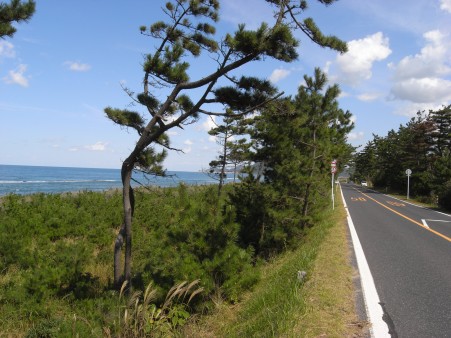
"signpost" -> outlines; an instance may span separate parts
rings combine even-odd
[[[335,182],[334,178],[335,174],[337,171],[337,162],[335,159],[331,161],[331,168],[332,178],[331,191],[332,201],[333,211],[334,209],[334,182]]]
[[[412,173],[411,169],[407,169],[405,172],[407,176],[408,180],[407,181],[407,199],[409,199],[410,187],[410,176]]]

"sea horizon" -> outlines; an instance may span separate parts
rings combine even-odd
[[[76,166],[54,165],[46,165],[24,164],[6,164],[0,163],[0,166],[10,166],[31,167],[52,168],[58,168],[79,169],[91,169],[120,170],[121,168],[120,166],[116,168],[108,167],[96,167]],[[193,171],[194,170],[178,170],[166,169],[167,172],[202,172],[202,170],[201,169]]]
[[[103,191],[114,189],[122,188],[122,183],[120,173],[120,169],[108,168],[63,167],[50,166],[0,164],[0,196],[11,194],[18,194],[25,195],[37,193],[58,193],[82,191]],[[200,185],[217,183],[217,181],[203,172],[179,171],[174,171],[166,170],[167,176],[159,177],[136,172],[133,177],[143,185],[166,187],[175,186],[181,183],[192,185]],[[133,181],[132,184],[134,187],[141,185]]]

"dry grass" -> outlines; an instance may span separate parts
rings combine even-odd
[[[330,230],[320,248],[311,277],[306,283],[302,292],[307,304],[307,309],[302,318],[293,329],[293,336],[300,337],[361,337],[366,323],[359,320],[356,314],[352,276],[354,272],[350,262],[350,252],[347,242],[347,225],[345,219],[345,212],[343,208],[337,208],[335,218],[337,223]]]
[[[144,293],[140,291],[135,292],[126,300],[126,304],[119,315],[118,321],[119,325],[117,334],[112,334],[109,327],[104,328],[104,335],[107,337],[137,338],[142,337],[175,337],[180,326],[183,326],[190,314],[183,308],[197,295],[203,291],[203,288],[199,287],[199,279],[189,283],[185,281],[172,287],[168,292],[164,302],[160,308],[153,303],[156,299],[158,292],[151,282],[149,283]],[[124,283],[120,292],[119,299],[125,297],[126,283]]]

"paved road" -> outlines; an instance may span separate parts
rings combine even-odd
[[[433,337],[451,337],[451,216],[420,208],[356,185],[346,184],[342,186],[343,194],[371,271],[379,298],[383,306],[385,320],[391,328],[392,337],[420,338]]]

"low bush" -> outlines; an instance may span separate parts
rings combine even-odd
[[[77,194],[50,195],[42,194],[27,196],[10,195],[3,197],[0,206],[0,269],[4,274],[0,279],[0,313],[10,313],[8,317],[1,318],[0,325],[12,328],[15,321],[23,323],[22,334],[45,336],[58,329],[71,330],[74,326],[76,332],[100,332],[113,317],[114,306],[111,300],[118,296],[111,290],[113,241],[122,219],[120,192],[97,193],[91,192],[81,192]],[[207,301],[212,293],[220,293],[229,301],[237,301],[243,292],[254,284],[259,277],[252,267],[253,251],[237,246],[239,226],[235,221],[235,209],[217,197],[217,186],[191,187],[182,185],[176,188],[144,190],[137,190],[137,206],[134,218],[133,285],[137,291],[152,281],[162,295],[179,281],[199,279],[204,288],[203,299]],[[198,297],[192,305],[199,308],[209,306],[201,302],[203,297]],[[162,298],[155,303],[165,302]]]
[[[440,192],[438,196],[438,201],[439,207],[440,207],[446,210],[451,211],[451,181],[450,179],[443,187]]]

